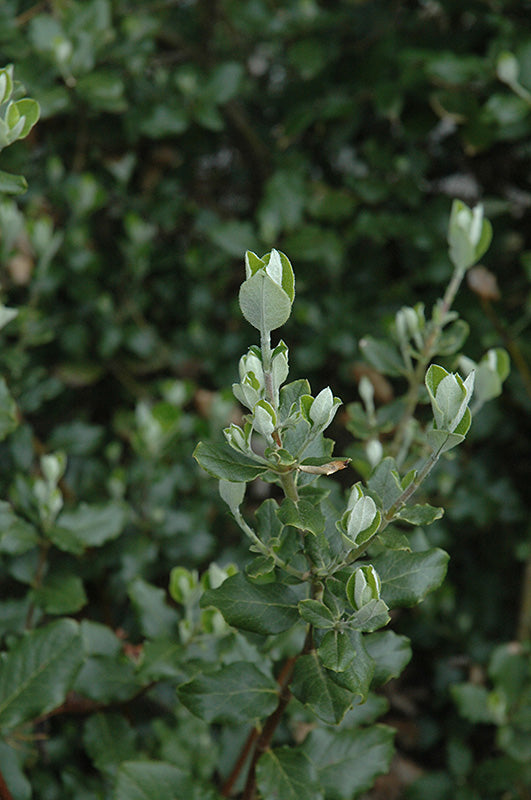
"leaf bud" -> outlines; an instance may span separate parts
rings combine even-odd
[[[265,400],[260,400],[255,406],[253,410],[252,423],[252,428],[261,434],[267,439],[271,439],[273,431],[277,428],[277,420],[275,411],[271,404]]]
[[[346,585],[346,591],[347,597],[350,603],[355,610],[359,610],[372,601],[380,599],[381,585],[380,577],[372,565],[369,564],[358,567],[349,578]]]
[[[461,201],[455,199],[452,206],[448,232],[449,256],[457,269],[464,271],[478,262],[481,257],[489,247],[492,236],[492,229],[489,221],[483,218],[483,205],[478,205],[471,209]]]

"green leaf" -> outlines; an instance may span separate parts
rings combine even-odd
[[[471,413],[469,408],[466,408],[463,417],[452,433],[445,430],[431,429],[426,432],[426,437],[433,451],[440,455],[445,452],[449,451],[463,442],[471,424]]]
[[[214,68],[208,84],[208,89],[217,104],[223,104],[227,102],[237,93],[244,75],[244,69],[241,63],[232,61],[220,64]]]
[[[194,457],[204,470],[214,477],[236,483],[250,481],[263,474],[268,470],[267,466],[261,465],[234,450],[227,444],[218,445],[200,442],[193,453]]]
[[[375,668],[373,660],[365,648],[365,638],[362,633],[356,630],[349,630],[346,634],[349,638],[352,651],[355,653],[355,657],[349,663],[344,670],[334,672],[331,677],[339,685],[348,689],[359,702],[365,702],[373,679]]]
[[[386,457],[377,465],[367,484],[369,489],[379,497],[383,508],[389,509],[402,493],[403,491],[398,470],[394,459],[390,457]]]
[[[457,706],[461,715],[466,719],[475,724],[481,723],[486,724],[493,724],[498,722],[495,712],[489,705],[489,692],[486,687],[469,683],[455,684],[449,688],[453,699]]]
[[[26,179],[20,175],[14,175],[1,170],[0,171],[0,193],[10,194],[14,194],[16,195],[21,194],[27,191],[28,185]]]
[[[178,688],[178,694],[181,701],[192,713],[208,722],[238,723],[263,719],[273,712],[278,702],[278,687],[274,680],[265,675],[251,663],[242,661],[232,663],[219,669],[214,673],[201,674]]]
[[[325,629],[334,627],[336,620],[328,607],[319,601],[311,599],[304,599],[299,602],[298,607],[302,619],[315,627]]]
[[[275,564],[273,557],[257,556],[246,566],[245,571],[246,575],[251,579],[263,579],[263,582],[271,582],[275,580],[274,576]]]
[[[410,642],[406,636],[398,635],[393,631],[389,630],[364,636],[363,641],[367,652],[374,662],[375,668],[372,684],[377,687],[384,684],[389,680],[399,676],[411,658],[412,654]]]
[[[97,70],[83,76],[76,82],[76,90],[83,99],[93,108],[100,111],[106,111],[112,113],[116,113],[123,112],[127,106],[124,95],[124,85],[122,77],[116,72]]]
[[[365,336],[359,343],[360,348],[366,360],[381,373],[392,376],[399,376],[405,374],[405,369],[403,361],[397,349],[391,344],[384,340],[378,340],[370,336]]]
[[[386,726],[377,725],[367,729],[339,730],[320,728],[312,731],[304,742],[302,748],[315,766],[319,780],[329,800],[351,800],[362,792],[371,788],[376,777],[388,771],[394,751],[393,744],[394,731]]]
[[[0,329],[6,326],[11,321],[18,316],[18,310],[13,308],[6,307],[6,306],[0,303]]]
[[[166,593],[162,588],[154,586],[139,577],[134,579],[128,588],[128,593],[140,624],[140,629],[144,636],[151,638],[162,638],[176,633],[178,619],[176,611],[168,605]]]
[[[117,538],[122,532],[126,524],[128,515],[125,506],[115,502],[110,502],[104,505],[91,505],[81,502],[74,510],[62,512],[57,521],[57,527],[69,532],[78,543],[85,548],[98,547],[109,541]]]
[[[226,579],[220,587],[206,591],[201,599],[201,607],[213,606],[219,610],[228,624],[234,627],[252,632],[266,635],[279,633],[288,629],[298,621],[298,597],[289,587],[279,583],[254,584],[247,580],[241,572]]]
[[[220,480],[219,485],[219,492],[221,497],[227,504],[232,512],[235,513],[238,509],[244,499],[246,488],[245,482],[237,482],[239,483],[224,480]]]
[[[287,746],[265,751],[258,761],[256,775],[258,788],[262,796],[268,800],[322,800],[323,796],[319,789],[315,767],[307,756],[301,749]]]
[[[302,396],[311,395],[311,388],[309,382],[305,379],[299,379],[283,386],[280,390],[279,397],[279,416],[282,421],[287,418],[293,406],[297,406]]]
[[[342,672],[348,667],[356,655],[356,651],[353,645],[351,632],[347,631],[343,632],[336,630],[331,630],[325,634],[318,649],[318,654],[322,663],[326,668],[335,672]]]
[[[73,574],[52,574],[46,576],[41,586],[34,591],[34,599],[36,604],[49,614],[76,614],[87,602],[87,598],[81,578]]]
[[[353,699],[351,691],[340,686],[332,680],[331,675],[327,669],[322,665],[315,651],[309,654],[299,657],[295,665],[291,687],[293,695],[302,703],[308,706],[318,718],[327,723],[332,724],[339,723],[348,709],[352,705]]]
[[[433,355],[452,355],[460,350],[468,337],[470,328],[464,320],[458,319],[445,330],[441,334],[439,339],[436,344],[436,348],[433,352]]]
[[[123,762],[118,769],[113,800],[166,800],[192,800],[192,791],[195,799],[197,796],[193,789],[191,778],[175,766],[171,764],[158,761],[139,760]],[[207,795],[204,800],[208,800]]]
[[[28,98],[23,98],[15,103],[18,112],[21,118],[24,117],[24,125],[18,137],[20,139],[25,138],[38,120],[40,115],[40,108],[38,103],[34,99]]]
[[[178,106],[175,97],[171,106],[166,103],[153,104],[143,119],[139,126],[139,130],[148,137],[155,139],[178,135],[184,132],[188,126],[189,122],[189,117],[185,108]]]
[[[381,596],[389,607],[410,606],[417,604],[431,591],[440,586],[446,574],[449,557],[446,552],[437,548],[421,552],[413,553],[403,551],[395,551],[377,556],[373,560],[373,564],[381,579]]]
[[[287,497],[283,502],[278,511],[278,518],[286,525],[290,525],[302,530],[305,530],[317,535],[321,534],[325,528],[325,519],[320,509],[315,506],[307,500],[300,500],[296,503]]]
[[[439,507],[435,507],[428,504],[418,504],[411,506],[405,506],[400,509],[396,516],[396,518],[417,526],[429,525],[442,517],[444,513],[444,509]]]
[[[86,751],[97,769],[102,770],[113,766],[117,766],[122,762],[135,756],[135,733],[130,723],[121,714],[110,712],[93,714],[84,724],[83,743]]]
[[[108,656],[104,655],[91,657],[86,660],[76,679],[74,686],[75,691],[88,697],[95,701],[106,703],[128,701],[140,690],[140,683],[135,674],[135,668],[132,662],[122,653],[117,656]]]
[[[284,324],[289,318],[291,311],[291,301],[286,291],[264,272],[260,271],[249,278],[241,285],[239,295],[240,308],[245,319],[259,331],[268,333]]]
[[[0,729],[5,730],[45,713],[60,705],[64,700],[82,663],[84,657],[78,624],[72,620],[64,619],[24,635],[4,657],[0,664]]]
[[[305,182],[303,175],[298,171],[290,170],[278,170],[267,181],[263,190],[262,200],[257,212],[257,218],[259,223],[261,238],[266,242],[275,242],[278,238],[280,233],[285,230],[289,231],[294,230],[300,223],[306,201]]]
[[[18,424],[17,406],[11,395],[3,378],[0,378],[0,442],[4,439],[17,428]]]
[[[138,680],[143,684],[164,679],[174,679],[178,677],[183,680],[187,677],[182,673],[183,654],[184,645],[174,639],[163,639],[144,642],[142,660],[137,672]]]
[[[17,516],[13,511],[9,503],[4,501],[0,501],[0,552],[12,555],[20,555],[31,549],[38,543],[39,539],[38,533],[35,527],[25,520]]]
[[[349,632],[342,632],[335,630],[330,630],[324,636],[318,649],[318,655],[324,667],[335,672],[342,672],[347,668],[356,655]]]
[[[11,746],[6,742],[0,741],[0,762],[2,775],[11,793],[13,800],[31,800],[34,796],[31,785],[24,773],[24,768],[25,754],[20,746],[19,742],[13,741]]]

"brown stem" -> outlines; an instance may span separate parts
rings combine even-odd
[[[221,794],[224,797],[230,797],[234,785],[239,776],[255,742],[259,735],[259,731],[255,728],[251,730],[241,751],[231,773],[225,782],[222,789]]]
[[[25,11],[18,15],[15,19],[15,24],[19,27],[23,26],[39,13],[45,8],[47,4],[46,0],[43,0],[43,2],[39,2]]]
[[[303,648],[300,654],[287,660],[279,676],[278,680],[280,687],[279,700],[276,708],[266,721],[262,730],[256,741],[254,751],[248,773],[245,787],[241,800],[254,800],[256,792],[256,768],[259,758],[269,747],[277,727],[292,696],[289,687],[296,661],[300,655],[306,654],[313,648],[313,630],[311,625],[308,630]]]
[[[230,775],[227,779],[223,787],[222,792],[222,797],[229,797],[233,787],[240,774],[252,748],[261,735],[259,730],[254,728],[250,733],[241,751]],[[277,682],[280,688],[280,694],[286,688],[291,676],[295,662],[298,656],[287,658],[277,678]],[[278,706],[277,708],[271,717],[276,713]]]
[[[13,800],[12,794],[11,794],[0,769],[0,800]]]
[[[287,661],[285,666],[289,667],[286,671],[284,683],[280,691],[278,704],[274,712],[268,717],[260,734],[257,739],[247,777],[245,788],[242,796],[242,800],[254,800],[256,788],[256,769],[257,763],[263,752],[268,749],[276,729],[291,698],[291,692],[289,688],[289,683],[291,679],[296,659],[296,656]]]

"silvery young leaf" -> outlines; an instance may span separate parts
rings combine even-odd
[[[349,730],[339,730],[320,728],[313,730],[306,739],[302,748],[316,767],[319,781],[325,792],[326,797],[332,800],[350,800],[371,787],[375,778],[388,771],[393,754],[393,729],[382,725],[376,725],[369,728]]]
[[[375,670],[372,682],[372,686],[379,686],[391,679],[399,676],[411,658],[412,653],[409,639],[390,630],[370,634],[362,638],[367,652],[374,662]]]
[[[192,713],[208,722],[219,722],[236,723],[259,720],[268,716],[275,708],[278,702],[278,687],[275,681],[267,676],[251,663],[240,661],[224,666],[212,673],[201,674],[189,682],[178,687],[178,694],[181,701]]]
[[[381,596],[390,608],[401,606],[412,606],[418,603],[425,597],[427,593],[437,588],[442,582],[445,576],[449,557],[446,552],[438,548],[434,548],[426,551],[414,553],[403,551],[396,551],[380,555],[374,558],[372,562],[381,579]]]
[[[78,624],[71,619],[62,619],[43,628],[27,633],[17,642],[0,663],[0,729],[5,730],[45,713],[63,703],[84,658],[82,643]]]
[[[301,702],[309,707],[319,719],[330,724],[336,724],[340,722],[346,712],[351,705],[353,700],[351,691],[340,686],[332,680],[330,672],[322,665],[316,651],[300,657],[295,664],[291,688],[293,695]]]
[[[228,578],[216,589],[207,590],[201,598],[201,607],[213,606],[219,610],[228,624],[234,627],[252,632],[266,635],[279,633],[288,629],[299,620],[298,597],[289,587],[279,583],[257,584],[249,582],[241,572]]]
[[[402,493],[403,489],[401,483],[399,473],[394,459],[390,457],[386,457],[378,464],[367,483],[369,489],[377,495],[380,499],[384,509],[389,509]]]
[[[362,352],[365,358],[375,369],[384,374],[392,376],[398,376],[404,374],[405,370],[403,361],[397,349],[391,344],[384,340],[379,340],[369,336],[365,336],[359,343]]]
[[[233,482],[243,482],[250,481],[263,474],[267,471],[268,467],[257,463],[234,450],[228,444],[212,444],[200,442],[193,453],[194,457],[202,468],[211,475],[217,478]]]
[[[323,795],[319,788],[315,766],[301,749],[288,746],[265,751],[258,761],[256,774],[258,788],[262,796],[268,800],[323,800]]]
[[[297,504],[288,498],[283,501],[278,511],[278,518],[286,525],[290,525],[302,530],[306,530],[316,535],[320,534],[324,531],[325,525],[325,519],[319,508],[315,506],[307,500],[300,500]]]
[[[435,507],[428,504],[419,504],[411,506],[403,506],[395,517],[416,526],[429,525],[441,518],[444,513],[444,509],[439,507]]]
[[[185,797],[189,800],[195,800],[197,795],[193,791],[192,779],[186,774],[175,766],[169,763],[157,761],[140,760],[123,762],[118,769],[113,800],[166,800],[181,800]],[[205,795],[205,800],[209,799]]]
[[[381,599],[372,599],[353,614],[349,621],[353,628],[360,631],[371,632],[386,625],[390,619],[388,612],[388,605]]]
[[[287,293],[264,271],[259,271],[240,285],[239,302],[243,317],[254,327],[262,332],[269,332],[283,325],[289,318],[291,311],[291,301]]]

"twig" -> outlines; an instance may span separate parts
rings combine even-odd
[[[299,655],[287,659],[279,676],[280,691],[278,704],[273,713],[268,717],[260,734],[257,738],[243,794],[241,800],[254,800],[256,791],[256,766],[261,755],[269,748],[274,734],[283,716],[285,710],[292,696],[289,687],[296,661],[300,655],[308,654],[313,646],[313,630],[311,625],[308,630],[303,648]]]

